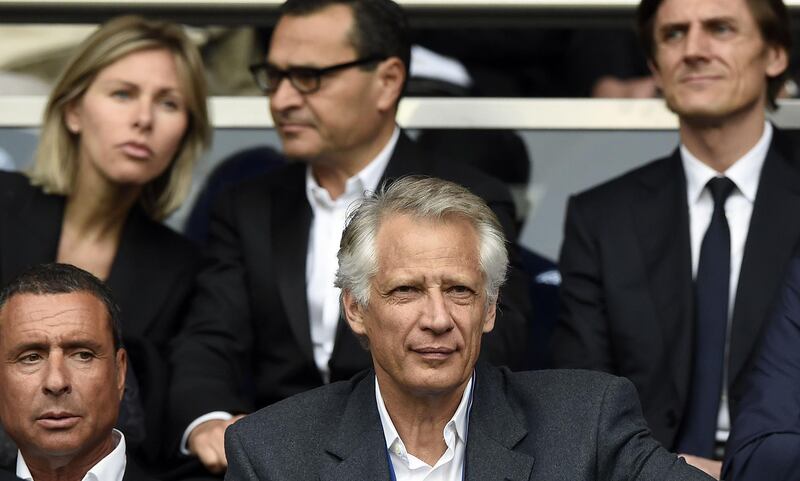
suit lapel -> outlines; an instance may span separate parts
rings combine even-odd
[[[535,459],[525,453],[514,451],[514,447],[528,435],[527,428],[518,420],[523,417],[513,411],[504,394],[498,372],[488,369],[479,362],[475,380],[475,385],[468,429],[466,461],[466,481],[522,481],[529,480]]]
[[[386,169],[381,179],[381,184],[384,182],[390,182],[404,176],[413,174],[426,175],[431,171],[431,166],[427,165],[425,156],[413,141],[409,138],[405,132],[401,131],[399,138]]]
[[[786,265],[800,236],[800,225],[796,216],[800,209],[800,171],[790,163],[791,153],[780,150],[780,134],[777,130],[763,167],[748,232],[738,283],[732,322],[729,361],[729,386],[735,383],[760,339],[760,334],[783,278]]]
[[[349,399],[339,425],[339,430],[326,450],[338,462],[330,469],[325,469],[320,474],[320,481],[360,481],[364,480],[377,481],[390,479],[389,468],[386,455],[386,444],[375,399],[374,373],[370,370],[362,380],[358,382]]]
[[[290,166],[291,170],[286,181],[282,186],[271,191],[271,224],[266,232],[272,233],[271,256],[276,268],[280,293],[289,323],[302,350],[309,359],[313,359],[313,351],[310,332],[306,287],[306,266],[309,235],[312,219],[312,212],[306,196],[305,187],[305,165]],[[279,210],[277,206],[288,206]]]
[[[127,335],[141,335],[147,331],[151,322],[155,321],[157,312],[162,304],[159,300],[167,293],[168,286],[163,283],[169,280],[169,275],[164,272],[161,257],[165,252],[162,246],[158,245],[158,238],[149,224],[149,220],[139,206],[135,205],[130,212],[123,229],[119,247],[112,264],[107,282],[120,306],[124,306],[125,310],[122,314],[125,323],[124,330]]]
[[[17,209],[10,210],[3,214],[8,216],[10,221],[6,223],[7,228],[3,229],[2,236],[3,251],[0,255],[2,261],[3,285],[32,266],[44,262],[52,262],[56,260],[63,218],[65,201],[63,196],[41,194],[39,188],[31,187],[26,190],[27,198],[22,199]]]
[[[666,352],[690,353],[694,322],[689,224],[685,176],[679,154],[678,149],[669,157],[641,175],[639,195],[632,202],[634,225],[640,247],[650,294],[652,298],[662,337],[668,345],[663,346]],[[685,399],[687,393],[691,356],[680,355],[673,358],[673,380],[680,399]]]

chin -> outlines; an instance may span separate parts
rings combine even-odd
[[[112,182],[119,185],[132,186],[137,186],[142,187],[160,176],[166,169],[164,171],[154,172],[147,169],[135,168],[141,166],[133,166],[133,168],[127,169],[119,169],[118,171],[109,173],[107,176]]]
[[[305,145],[300,145],[291,141],[284,141],[282,147],[284,156],[291,159],[297,159],[302,160],[309,159],[313,159],[319,156],[319,150]]]
[[[436,395],[450,392],[458,388],[462,383],[466,382],[466,379],[462,379],[457,375],[449,373],[437,373],[440,375],[434,376],[427,376],[421,375],[416,379],[412,381],[412,389],[419,394],[424,395]]]

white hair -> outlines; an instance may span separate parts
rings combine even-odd
[[[339,265],[335,281],[336,286],[351,293],[359,305],[366,307],[369,302],[371,281],[378,271],[378,259],[376,241],[377,233],[382,221],[389,215],[403,214],[422,220],[441,221],[450,218],[463,218],[470,222],[477,231],[479,239],[479,264],[485,280],[484,287],[488,305],[497,301],[499,290],[505,279],[508,266],[508,256],[505,237],[497,217],[483,200],[458,184],[436,178],[416,176],[408,176],[400,179],[388,185],[384,184],[377,192],[368,195],[352,207],[342,236],[338,257]]]

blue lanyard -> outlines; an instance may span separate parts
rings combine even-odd
[[[476,381],[475,376],[473,376],[467,411],[467,424],[465,436],[468,440],[469,423],[472,405],[474,389]],[[385,447],[386,458],[389,467],[390,481],[397,481],[397,477],[393,465],[388,447]],[[467,449],[465,438],[465,442],[464,458],[462,466],[462,481],[465,481],[466,477]]]

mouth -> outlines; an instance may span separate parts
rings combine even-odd
[[[77,425],[81,418],[81,417],[72,413],[61,411],[53,411],[44,413],[38,417],[36,419],[37,424],[47,429],[68,429]]]
[[[127,142],[120,145],[119,147],[122,152],[129,157],[137,159],[147,159],[153,156],[153,152],[146,144],[135,142]]]
[[[448,358],[457,351],[452,348],[446,347],[432,346],[426,347],[412,348],[412,351],[424,359],[433,360],[444,360]]]
[[[311,128],[309,124],[304,123],[286,122],[281,122],[276,125],[280,131],[284,133],[295,133]]]
[[[705,74],[704,75],[698,74],[694,74],[685,76],[680,79],[681,83],[690,85],[703,84],[708,83],[719,80],[721,77],[717,75]]]

